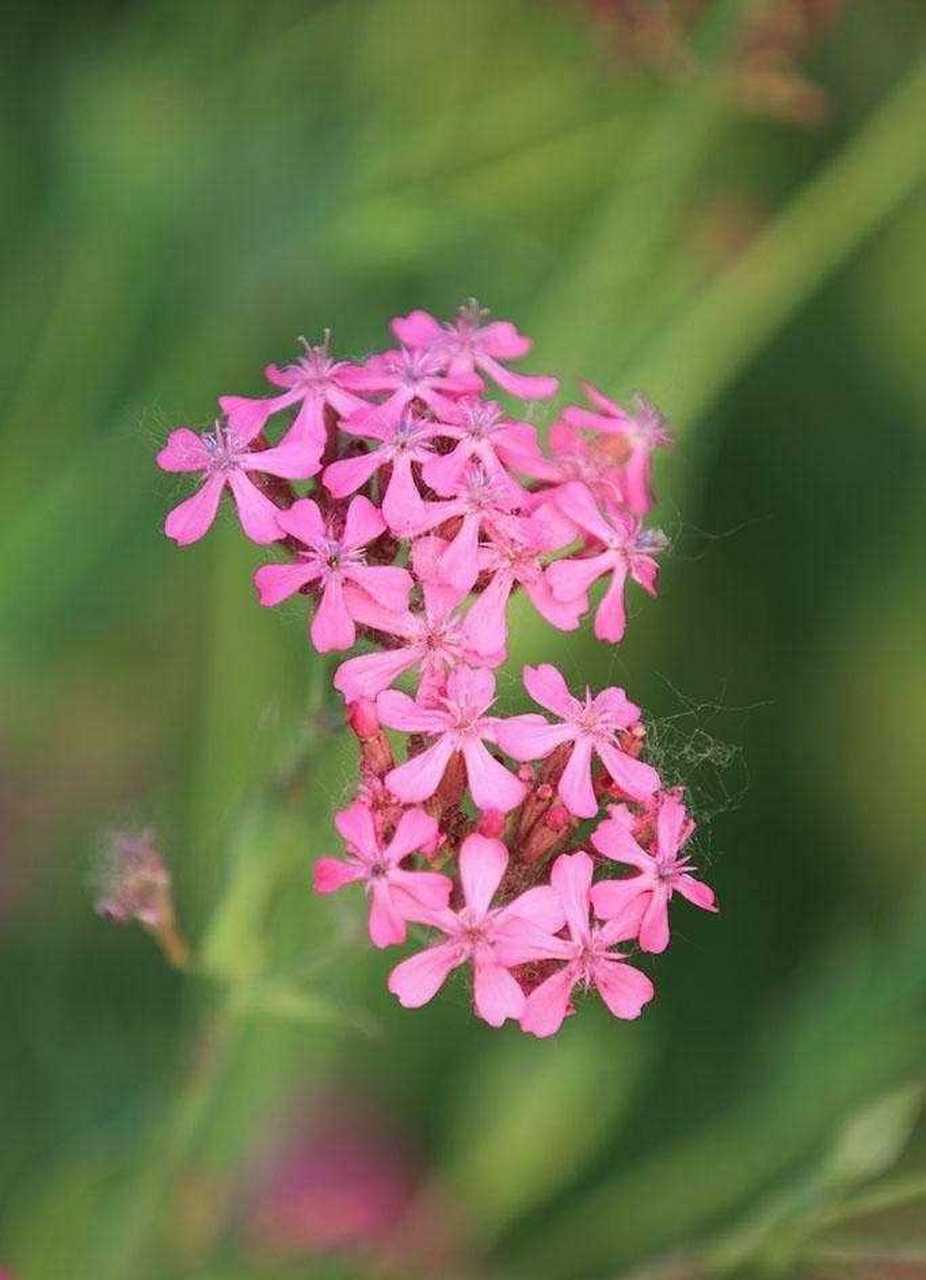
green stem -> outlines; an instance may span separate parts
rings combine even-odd
[[[909,196],[926,177],[926,151],[922,144],[922,121],[926,116],[926,63],[920,62],[823,173],[809,185],[752,245],[661,338],[634,371],[634,381],[664,400],[674,422],[687,423],[698,417],[750,359],[829,275]]]
[[[132,1188],[125,1216],[95,1280],[133,1280],[154,1274],[149,1269],[149,1257],[164,1217],[163,1209],[179,1173],[186,1162],[208,1114],[217,1083],[226,1070],[237,1033],[236,1016],[230,1000],[211,1015],[197,1037],[198,1056],[171,1110],[165,1127],[158,1126],[142,1161],[140,1178]]]

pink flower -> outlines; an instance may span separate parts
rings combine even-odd
[[[408,733],[424,733],[436,739],[429,747],[392,770],[386,777],[387,788],[402,802],[411,803],[425,800],[437,790],[451,756],[458,750],[463,755],[470,792],[479,809],[507,812],[518,805],[525,795],[525,786],[488,752],[484,742],[495,742],[497,719],[485,714],[495,697],[495,680],[490,671],[459,666],[447,676],[446,694],[438,705],[422,706],[400,691],[389,689],[379,694],[376,705],[380,720],[388,727]]]
[[[468,373],[478,369],[514,396],[529,400],[549,398],[557,394],[559,384],[556,378],[546,376],[515,374],[498,362],[509,361],[527,355],[533,345],[532,340],[523,335],[509,322],[484,323],[489,313],[473,301],[460,308],[455,322],[444,325],[426,311],[418,310],[392,320],[391,327],[394,334],[405,346],[438,352],[451,374]]]
[[[386,608],[400,610],[406,609],[412,582],[410,574],[401,567],[367,565],[363,548],[383,534],[386,526],[377,508],[360,494],[351,501],[340,535],[324,519],[316,501],[302,498],[287,511],[278,513],[279,528],[306,547],[295,563],[264,565],[255,572],[254,580],[262,606],[274,606],[310,583],[321,583],[321,599],[312,621],[310,632],[313,645],[320,652],[350,648],[355,643],[356,631],[351,609],[356,596],[344,591],[344,583],[351,583],[378,600]]]
[[[613,450],[614,460],[620,463],[622,468],[624,500],[630,511],[642,517],[654,503],[651,476],[651,459],[655,448],[671,444],[671,437],[662,416],[652,403],[638,395],[634,398],[633,412],[628,412],[619,405],[606,397],[591,383],[585,382],[582,389],[596,412],[573,406],[566,407],[562,415],[564,421],[578,428],[604,433],[612,438],[616,446]]]
[[[554,548],[555,540],[550,538],[546,527],[540,519],[512,516],[490,522],[485,531],[490,539],[479,547],[478,572],[492,574],[489,582],[477,597],[466,618],[466,628],[474,646],[480,653],[494,653],[504,649],[507,641],[507,606],[512,590],[520,585],[538,613],[553,626],[565,631],[575,630],[589,602],[584,594],[569,602],[558,601],[553,595],[544,572],[542,556]]]
[[[404,810],[391,839],[385,846],[377,832],[372,811],[364,803],[356,802],[335,815],[335,824],[347,847],[348,859],[322,858],[315,863],[313,880],[315,891],[326,895],[350,883],[363,882],[370,900],[369,936],[380,949],[406,940],[406,919],[416,918],[421,908],[439,910],[447,907],[452,884],[448,877],[432,872],[403,870],[401,864],[408,856],[434,840],[438,830],[436,821],[420,809]]]
[[[409,536],[417,531],[425,518],[426,508],[413,478],[412,465],[422,463],[432,456],[431,442],[440,432],[439,424],[423,419],[408,410],[395,420],[387,420],[372,416],[364,418],[361,429],[352,424],[345,424],[345,429],[378,440],[378,445],[366,453],[332,462],[325,470],[322,480],[333,497],[342,498],[360,488],[382,467],[388,465],[391,470],[382,503],[382,511],[389,528],[399,536]]]
[[[326,442],[325,405],[329,406],[342,418],[365,407],[363,400],[344,388],[344,379],[355,366],[331,358],[327,336],[321,345],[311,346],[302,340],[306,353],[294,362],[281,368],[273,364],[266,366],[265,376],[272,384],[286,389],[283,395],[266,398],[231,396],[220,397],[219,404],[237,429],[256,432],[261,430],[270,416],[295,404],[300,404],[299,411],[284,439],[286,443],[301,443],[316,461],[321,457]]]
[[[260,426],[250,430],[216,421],[213,431],[198,434],[185,426],[172,431],[165,446],[157,455],[157,465],[168,472],[202,472],[204,479],[203,487],[168,513],[164,532],[179,545],[189,545],[204,536],[213,523],[226,485],[231,489],[243,530],[252,541],[265,545],[285,536],[277,523],[279,508],[257,488],[246,472],[253,471],[290,479],[307,479],[319,470],[317,463],[298,444],[288,443],[271,448],[250,450],[248,446],[260,432]]]
[[[559,510],[602,547],[601,551],[586,557],[564,559],[550,565],[547,578],[556,599],[569,600],[589,589],[600,576],[611,574],[610,584],[597,609],[594,628],[595,634],[600,640],[617,643],[622,639],[626,624],[624,586],[628,575],[650,594],[655,596],[658,566],[654,556],[666,547],[666,540],[660,531],[641,531],[636,518],[616,512],[603,515],[586,485],[573,481],[557,492],[555,502]]]
[[[351,608],[356,621],[405,642],[398,646],[351,658],[339,665],[333,683],[349,703],[361,698],[374,698],[404,673],[420,666],[422,687],[442,686],[447,674],[463,662],[487,666],[497,665],[505,655],[479,655],[473,650],[464,628],[463,621],[455,611],[448,593],[430,591],[425,587],[423,613],[391,613],[369,597],[352,599]],[[418,701],[424,701],[420,687]]]
[[[479,461],[488,475],[504,482],[507,478],[506,467],[531,475],[544,461],[537,438],[536,429],[528,423],[509,420],[499,405],[472,397],[458,402],[458,421],[441,424],[440,435],[459,441],[450,453],[432,456],[423,466],[423,476],[427,484],[438,493],[446,496],[457,493],[470,461]]]
[[[569,936],[568,940],[550,936],[546,941],[546,949],[534,938],[534,958],[563,959],[564,965],[532,991],[527,998],[521,1020],[522,1029],[539,1037],[549,1037],[559,1029],[568,1011],[573,990],[579,984],[586,988],[594,986],[611,1013],[622,1019],[635,1019],[655,994],[652,982],[645,974],[625,963],[623,953],[612,950],[615,944],[633,936],[622,919],[616,919],[599,928],[591,927],[589,916],[593,863],[588,854],[581,851],[574,854],[561,854],[551,870],[551,885],[558,895],[565,915]]]
[[[508,854],[502,842],[473,833],[461,844],[459,866],[464,905],[459,911],[421,912],[420,920],[439,929],[447,939],[404,960],[392,972],[387,986],[405,1008],[419,1008],[434,997],[451,971],[469,961],[473,964],[476,1013],[492,1026],[500,1027],[507,1018],[520,1018],[524,1008],[524,994],[508,968],[528,957],[538,937],[556,933],[563,925],[563,909],[553,891],[545,885],[528,890],[506,906],[493,909],[491,903],[507,867]],[[505,947],[505,962],[499,959],[497,947]]]
[[[551,427],[548,440],[550,457],[542,456],[540,460],[527,459],[522,469],[526,475],[546,481],[551,487],[535,490],[534,500],[537,505],[553,503],[562,487],[572,481],[584,483],[604,511],[620,510],[625,504],[621,470],[607,450],[599,445],[599,440],[560,418]]]
[[[471,589],[479,573],[479,534],[488,521],[506,516],[521,504],[518,487],[504,477],[488,473],[480,461],[471,461],[461,479],[457,497],[425,504],[420,531],[433,528],[451,519],[461,518],[460,527],[435,566],[438,576],[465,594]]]
[[[505,752],[521,762],[545,758],[561,745],[572,742],[573,748],[558,784],[558,794],[570,812],[580,817],[593,817],[598,810],[591,774],[592,754],[596,754],[614,781],[627,795],[636,800],[646,799],[658,789],[660,781],[656,770],[622,751],[617,742],[617,732],[638,722],[641,710],[628,700],[622,689],[613,687],[604,690],[593,698],[587,689],[584,702],[572,696],[561,673],[549,663],[537,667],[525,666],[523,676],[525,686],[535,701],[563,719],[561,724],[550,724],[541,716],[534,714],[515,716],[498,722],[497,740]]]
[[[399,349],[377,354],[369,358],[363,366],[354,367],[346,377],[347,384],[357,391],[365,393],[388,393],[387,400],[376,406],[368,406],[358,411],[349,429],[364,435],[366,420],[374,416],[381,423],[397,422],[415,399],[424,403],[439,420],[446,421],[455,420],[455,397],[480,392],[483,388],[482,380],[470,370],[451,374],[444,373],[445,361],[438,355],[428,350],[414,350],[404,346]]]
[[[649,952],[663,952],[669,944],[668,904],[675,891],[703,910],[718,911],[712,889],[691,874],[690,859],[679,854],[695,828],[677,790],[670,790],[657,797],[654,855],[646,852],[633,837],[634,819],[625,806],[610,806],[608,818],[599,825],[590,839],[596,850],[607,858],[636,867],[639,873],[631,878],[604,880],[592,888],[592,900],[597,914],[605,920],[623,916],[632,919],[639,931],[640,947]]]

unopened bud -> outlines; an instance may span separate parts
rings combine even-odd
[[[363,698],[349,703],[345,714],[349,726],[361,742],[374,736],[380,731],[381,727],[375,703],[369,699]]]
[[[506,825],[506,815],[498,810],[486,810],[481,815],[477,828],[479,834],[485,837],[495,839],[501,837]]]

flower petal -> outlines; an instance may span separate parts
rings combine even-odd
[[[524,1011],[525,999],[522,989],[508,970],[494,960],[477,954],[474,963],[474,1003],[477,1014],[492,1027],[500,1027],[508,1018],[519,1019]]]
[[[634,1019],[639,1016],[644,1005],[653,999],[655,992],[653,985],[648,976],[631,966],[618,961],[599,959],[595,966],[593,976],[600,996],[612,1014],[620,1019]]]
[[[284,531],[307,546],[314,548],[326,535],[326,524],[317,503],[313,499],[302,498],[293,503],[289,508],[278,513],[277,522]]]
[[[549,755],[558,746],[575,737],[576,732],[572,725],[561,723],[552,725],[542,716],[533,712],[497,720],[494,729],[495,740],[507,754],[520,761],[529,761],[541,759]]]
[[[590,909],[589,896],[594,867],[592,859],[582,850],[572,854],[561,854],[554,863],[550,875],[550,883],[560,900],[570,934],[574,942],[583,942],[590,937],[589,913]]]
[[[653,888],[639,928],[638,937],[640,947],[647,952],[660,953],[666,949],[669,943],[670,935],[668,916],[668,893],[660,884]]]
[[[320,568],[314,563],[297,562],[288,564],[266,564],[256,570],[253,580],[261,605],[271,607],[290,597],[320,575]]]
[[[325,856],[315,862],[313,870],[313,887],[316,893],[327,894],[337,891],[345,885],[365,878],[366,870],[360,863],[346,861]]]
[[[343,498],[361,488],[387,459],[382,450],[374,450],[367,453],[335,461],[327,466],[322,475],[322,481],[330,493],[337,498]]]
[[[566,964],[532,991],[526,1000],[524,1012],[520,1023],[522,1030],[542,1038],[552,1035],[559,1029],[567,1013],[573,988],[577,979],[576,971],[571,964]]]
[[[553,664],[546,663],[535,666],[526,665],[523,670],[523,680],[525,687],[533,700],[554,714],[565,719],[573,715],[579,708],[577,701],[571,694],[563,676]]]
[[[659,789],[660,783],[659,775],[653,767],[626,754],[610,743],[596,742],[596,749],[599,757],[613,780],[631,799],[641,801],[649,798]]]
[[[396,865],[411,853],[434,840],[438,833],[438,825],[434,818],[420,809],[404,810],[400,817],[393,835],[385,849],[385,858],[391,865]]]
[[[332,573],[328,577],[310,627],[311,640],[316,650],[320,653],[342,650],[352,647],[356,639],[356,628],[352,617],[345,603],[340,574]]]
[[[209,466],[210,456],[200,435],[188,428],[182,427],[171,432],[164,447],[158,453],[156,459],[157,465],[163,470],[170,472],[192,472],[205,470]]]
[[[455,749],[453,736],[445,732],[427,749],[389,772],[385,778],[386,785],[393,795],[404,803],[419,803],[434,794],[441,782],[448,762]]]
[[[365,496],[358,494],[350,502],[345,519],[344,529],[341,541],[344,548],[350,550],[363,546],[377,538],[386,530],[386,524],[379,509]]]
[[[440,989],[450,972],[464,962],[465,954],[456,943],[444,943],[426,949],[401,962],[389,975],[388,988],[405,1008],[418,1008],[429,1002]]]
[[[217,474],[209,477],[199,490],[168,513],[164,527],[166,535],[181,546],[190,545],[204,536],[214,522],[225,482],[224,475]]]
[[[380,843],[377,835],[373,814],[370,807],[360,801],[356,801],[348,807],[335,813],[334,824],[341,837],[352,851],[370,861],[376,859],[380,853]]]
[[[599,807],[592,783],[591,768],[591,760],[593,744],[589,737],[583,735],[576,738],[573,750],[559,781],[557,790],[560,798],[572,814],[579,817],[588,818],[595,816]]]
[[[466,738],[462,745],[470,793],[476,806],[483,810],[496,809],[505,813],[515,808],[524,797],[526,789],[523,783],[491,755],[481,740],[474,738]]]
[[[508,862],[507,849],[501,841],[473,833],[463,841],[459,856],[459,869],[465,902],[476,919],[482,919],[488,911],[493,897],[500,883]]]
[[[441,734],[449,728],[450,718],[447,712],[440,708],[425,707],[402,691],[390,689],[382,692],[377,699],[377,712],[382,723],[387,727],[408,733]]]
[[[350,702],[362,698],[374,698],[402,674],[416,665],[420,656],[418,650],[412,646],[397,649],[360,655],[347,660],[336,669],[333,682],[336,689]]]
[[[233,470],[228,473],[228,481],[232,491],[242,527],[246,535],[254,542],[263,545],[282,539],[284,534],[277,521],[280,509],[264,495],[242,471]]]
[[[393,900],[391,887],[383,877],[372,881],[372,889],[368,922],[368,930],[371,940],[378,949],[403,943],[407,934],[405,918]]]

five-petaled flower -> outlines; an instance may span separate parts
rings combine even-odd
[[[444,367],[455,375],[470,373],[479,370],[512,395],[525,400],[546,399],[556,395],[559,387],[558,378],[542,375],[526,375],[512,372],[499,362],[522,358],[532,349],[533,342],[508,321],[487,322],[488,313],[473,301],[461,307],[454,322],[442,323],[425,311],[419,309],[392,321],[393,334],[408,347],[431,351],[441,358]]]
[[[640,709],[628,700],[622,688],[611,687],[594,696],[587,689],[584,702],[571,694],[561,673],[549,663],[535,667],[525,666],[523,676],[525,687],[536,702],[562,719],[560,724],[550,724],[542,716],[531,713],[499,721],[497,733],[499,743],[508,754],[521,761],[542,759],[561,746],[572,743],[572,750],[558,783],[558,794],[570,812],[580,817],[592,817],[599,811],[591,774],[592,755],[596,754],[612,779],[625,794],[635,800],[645,800],[659,788],[659,777],[655,769],[623,751],[617,739],[618,732],[639,723]]]
[[[463,905],[459,910],[419,911],[417,919],[443,932],[446,940],[421,951],[400,963],[391,973],[387,986],[405,1008],[417,1008],[429,1002],[441,987],[451,971],[470,961],[473,967],[474,1004],[477,1014],[492,1026],[500,1026],[507,1018],[520,1019],[525,1006],[524,993],[509,968],[532,957],[538,939],[557,932],[564,923],[563,907],[549,886],[532,887],[503,907],[491,907],[508,863],[508,852],[502,842],[474,833],[464,840],[458,856]]]
[[[299,499],[288,511],[279,513],[277,519],[282,531],[300,544],[297,561],[289,564],[269,564],[257,569],[254,578],[261,604],[272,607],[309,584],[321,585],[321,598],[311,624],[310,633],[313,645],[320,652],[350,648],[356,641],[356,629],[352,609],[361,597],[344,589],[348,583],[377,599],[387,608],[399,611],[406,608],[413,583],[406,569],[396,566],[367,564],[364,548],[385,533],[386,525],[378,509],[363,495],[355,495],[348,508],[340,534],[325,520],[316,502],[310,499]]]
[[[167,472],[200,472],[205,480],[200,489],[169,512],[165,524],[165,533],[180,545],[188,545],[202,538],[213,524],[224,489],[228,486],[231,490],[243,530],[250,539],[259,544],[268,544],[286,536],[276,520],[281,510],[251,481],[248,472],[256,472],[287,479],[307,479],[319,471],[318,463],[295,443],[285,443],[266,449],[249,448],[261,431],[260,425],[245,428],[217,420],[211,431],[198,434],[185,426],[171,431],[165,446],[157,455],[157,464]]]
[[[377,831],[373,811],[360,801],[335,814],[335,824],[346,845],[347,859],[324,857],[315,862],[313,881],[315,890],[326,895],[350,883],[363,882],[370,900],[369,935],[374,944],[380,948],[405,942],[406,920],[418,918],[422,909],[446,909],[452,887],[451,879],[437,872],[403,869],[401,865],[410,855],[433,842],[437,834],[437,823],[421,809],[407,809],[403,812],[389,841],[384,843]]]
[[[587,852],[559,855],[552,869],[549,882],[559,897],[566,920],[569,938],[551,936],[543,941],[535,935],[530,940],[530,959],[564,960],[562,966],[532,990],[526,1001],[521,1020],[521,1028],[539,1037],[551,1036],[558,1030],[569,1010],[572,993],[576,986],[594,987],[612,1014],[620,1019],[635,1019],[654,995],[654,987],[648,976],[625,962],[624,953],[613,951],[614,946],[635,936],[634,924],[619,916],[598,927],[590,923],[590,895],[594,865]],[[501,959],[512,959],[502,947]]]
[[[668,790],[655,799],[655,850],[649,854],[634,838],[634,817],[625,806],[610,806],[608,818],[598,826],[591,838],[595,849],[605,857],[635,867],[639,873],[628,878],[599,881],[592,890],[592,900],[597,914],[604,919],[623,917],[634,920],[641,949],[656,953],[665,951],[670,939],[668,904],[674,893],[678,893],[696,906],[709,911],[718,911],[714,890],[693,875],[690,859],[681,852],[695,829],[677,790]]]
[[[603,438],[598,443],[602,452],[609,453],[620,466],[622,474],[623,501],[632,513],[641,516],[649,511],[654,501],[651,473],[653,452],[657,448],[671,444],[671,437],[663,417],[652,403],[639,394],[634,397],[633,410],[629,412],[607,397],[591,383],[583,382],[583,390],[594,410],[569,405],[563,412],[563,420],[576,428],[601,434]]]
[[[378,695],[377,709],[381,722],[388,727],[410,733],[422,733],[434,738],[433,744],[386,775],[386,785],[397,798],[407,804],[426,800],[437,790],[451,756],[458,750],[463,757],[470,793],[478,809],[507,812],[519,805],[525,794],[525,786],[486,749],[485,742],[496,743],[499,720],[486,714],[495,697],[495,678],[489,670],[469,668],[461,665],[448,674],[445,694],[438,705],[423,706],[399,690],[387,689]]]

